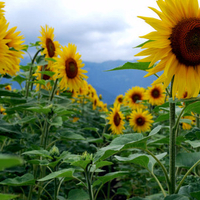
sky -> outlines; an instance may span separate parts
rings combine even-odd
[[[81,59],[84,61],[97,62],[102,62],[110,60],[128,60],[139,59],[133,56],[141,50],[138,48],[132,48],[146,41],[138,37],[153,31],[153,29],[141,19],[136,16],[158,17],[148,6],[158,8],[155,0],[74,0],[5,0],[5,16],[9,24],[9,28],[17,26],[17,31],[21,31],[21,35],[24,35],[25,39],[25,44],[34,43],[40,40],[36,37],[41,36],[41,27],[47,25],[54,28],[55,40],[59,42],[62,46],[67,46],[69,42],[75,44],[77,47],[77,51],[82,55]],[[35,53],[35,49],[31,49],[31,54]]]

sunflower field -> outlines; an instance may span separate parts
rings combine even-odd
[[[87,82],[87,72],[84,68],[84,64],[75,44],[70,43],[66,46],[62,46],[54,35],[54,28],[47,25],[41,26],[41,30],[38,34],[38,41],[24,45],[25,39],[17,29],[17,27],[9,28],[9,24],[4,15],[5,3],[0,1],[0,128],[0,200],[110,200],[200,200],[200,100],[199,96],[200,84],[200,12],[198,0],[156,0],[160,10],[150,7],[150,9],[158,15],[159,19],[140,16],[147,23],[156,30],[141,37],[146,39],[143,44],[136,46],[142,50],[136,56],[142,56],[143,58],[134,63],[128,62],[123,65],[109,70],[143,70],[148,72],[146,76],[154,75],[158,78],[147,88],[132,86],[123,94],[119,94],[111,105],[104,103],[102,95],[97,93],[94,87]],[[20,64],[25,55],[30,57],[30,62],[25,65]],[[18,83],[20,89],[12,89],[12,82]],[[30,49],[35,51],[34,57],[29,53]]]

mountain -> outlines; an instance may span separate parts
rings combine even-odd
[[[135,60],[131,61],[115,60],[113,61],[108,61],[100,63],[87,62],[83,62],[85,63],[84,69],[88,71],[87,75],[89,78],[87,79],[88,83],[92,85],[96,90],[98,94],[102,94],[103,98],[103,101],[108,104],[112,104],[117,96],[120,94],[124,95],[127,90],[135,86],[146,87],[151,85],[151,83],[157,78],[154,76],[152,76],[145,78],[144,77],[147,73],[141,70],[126,70],[106,71],[120,66],[121,66],[127,62],[136,62]]]
[[[115,99],[119,94],[123,94],[124,95],[126,91],[134,86],[146,87],[148,86],[156,79],[155,76],[151,76],[146,78],[144,78],[145,72],[141,70],[126,70],[106,71],[120,66],[121,66],[127,62],[137,62],[135,61],[114,60],[112,61],[107,61],[100,63],[91,62],[83,61],[84,65],[85,63],[84,69],[88,71],[87,75],[88,77],[87,82],[93,86],[96,90],[98,94],[102,94],[103,100],[103,102],[108,104],[109,105],[113,103]],[[27,58],[21,60],[21,65],[26,65],[26,64],[31,61]],[[19,84],[14,82],[12,82],[12,88],[19,88]],[[1,83],[9,82],[7,78],[6,80],[2,80]]]

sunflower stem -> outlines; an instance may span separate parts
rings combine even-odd
[[[37,56],[39,53],[39,52],[43,51],[43,48],[42,48],[38,50],[34,56],[31,62],[31,66],[29,72],[29,77],[27,82],[26,83],[26,92],[25,97],[27,98],[28,97],[30,84],[31,79],[33,71],[33,65]]]
[[[169,194],[173,194],[175,193],[176,183],[176,179],[175,175],[176,171],[175,165],[176,147],[176,137],[175,120],[175,103],[171,102],[169,104],[170,112],[169,121],[170,129],[170,133],[169,138],[170,136],[169,145],[169,175],[170,181],[169,190]],[[173,80],[172,78],[171,84],[170,97],[172,97]]]

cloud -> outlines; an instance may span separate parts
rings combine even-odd
[[[154,0],[143,0],[139,1],[133,0],[116,1],[112,0],[103,0],[99,1],[89,0],[42,0],[9,0],[6,3],[5,11],[6,9],[6,18],[10,23],[10,27],[17,26],[17,30],[21,32],[25,37],[26,44],[40,40],[36,37],[40,36],[40,26],[44,26],[46,24],[54,28],[55,39],[60,42],[63,46],[68,44],[69,42],[76,44],[77,49],[82,56],[82,60],[100,62],[110,60],[122,59],[127,60],[134,59],[133,55],[138,49],[131,49],[144,41],[139,39],[139,35],[145,35],[151,28],[140,19],[138,19],[136,15],[151,16],[152,14],[146,5],[152,6],[156,5]]]

